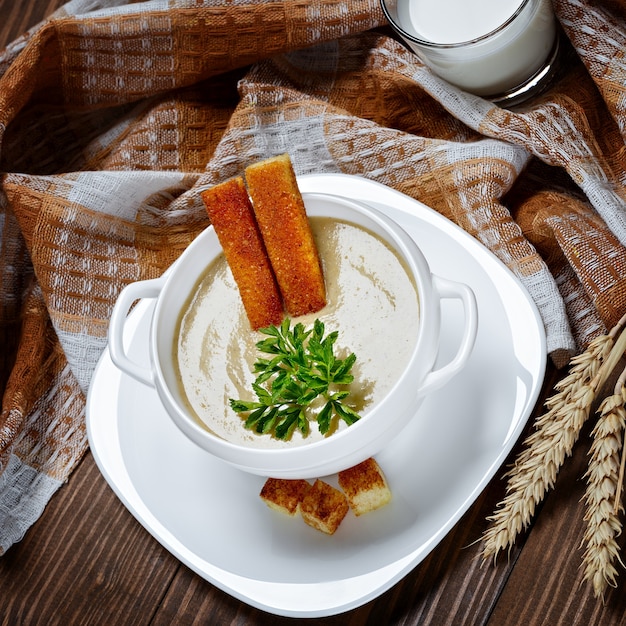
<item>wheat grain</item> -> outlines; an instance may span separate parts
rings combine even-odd
[[[626,461],[626,432],[625,432],[622,439],[622,449],[620,465],[615,495],[613,512],[617,515],[622,507],[622,494]],[[626,387],[626,367],[622,373],[616,384],[616,388],[619,389]]]
[[[621,503],[622,497],[623,488],[625,471],[626,463],[626,446],[623,439],[622,446],[622,451],[620,467],[616,492],[615,496],[614,507],[614,513],[617,513],[622,505]]]
[[[605,372],[601,373],[603,364],[608,363],[613,369],[615,360],[610,358],[616,345],[613,332],[598,337],[591,342],[586,351],[570,360],[570,373],[556,386],[557,392],[546,403],[547,411],[536,420],[534,432],[525,440],[524,445],[513,466],[505,475],[508,480],[504,499],[498,505],[493,515],[487,518],[491,523],[483,535],[483,560],[496,557],[501,550],[510,549],[519,533],[528,527],[537,507],[549,489],[553,488],[558,472],[566,457],[570,455],[582,427],[588,416],[596,391],[609,375]],[[620,337],[622,345],[626,340],[623,333]]]
[[[626,425],[626,390],[621,383],[615,393],[603,400],[598,410],[600,416],[592,431],[589,467],[585,475],[587,479],[587,486],[584,498],[586,505],[586,512],[584,518],[586,529],[581,545],[585,546],[583,560],[584,572],[584,580],[591,581],[595,597],[602,597],[609,585],[615,587],[617,571],[614,565],[616,560],[621,561],[616,537],[621,533],[622,525],[617,513],[624,508],[618,506],[618,511],[614,511],[614,502],[618,489],[621,450],[623,441],[623,432]]]

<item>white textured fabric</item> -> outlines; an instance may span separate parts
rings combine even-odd
[[[54,479],[22,462],[16,455],[11,455],[8,465],[0,477],[0,554],[4,553],[13,544],[21,540],[28,529],[40,516],[49,500],[63,482]]]
[[[288,151],[298,174],[334,172],[369,178],[418,199],[459,225],[498,256],[528,289],[542,314],[552,358],[558,366],[618,321],[626,309],[626,152],[624,142],[626,90],[624,4],[599,0],[553,0],[572,54],[564,75],[542,96],[511,112],[460,90],[433,75],[398,39],[390,36],[378,0],[235,0],[158,0],[139,2],[74,0],[0,53],[0,160],[3,168],[0,198],[0,327],[7,349],[0,440],[0,466],[6,467],[0,497],[6,509],[23,488],[23,503],[44,501],[57,483],[65,481],[88,446],[85,433],[85,397],[97,359],[104,349],[111,310],[120,291],[129,282],[162,274],[209,222],[198,194],[207,187],[239,174],[254,161]],[[14,507],[2,532],[1,551],[37,518],[42,506]],[[16,458],[27,469],[15,471]]]

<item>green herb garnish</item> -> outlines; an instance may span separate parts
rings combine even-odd
[[[350,393],[341,387],[351,383],[354,377],[349,373],[357,357],[353,353],[344,359],[335,358],[333,350],[338,333],[333,331],[324,338],[325,326],[319,319],[315,321],[313,327],[307,330],[300,322],[291,329],[291,321],[287,317],[279,327],[272,325],[260,330],[267,338],[255,344],[258,350],[272,358],[259,358],[254,365],[254,373],[258,374],[253,386],[258,401],[230,400],[230,407],[239,414],[246,414],[245,427],[258,433],[270,433],[280,440],[289,439],[296,427],[306,436],[309,431],[309,417],[306,409],[319,397],[326,401],[316,417],[320,434],[328,434],[334,415],[350,425],[360,419],[359,415],[343,401]]]

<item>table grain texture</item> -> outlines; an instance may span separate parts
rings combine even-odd
[[[584,531],[582,502],[587,446],[582,441],[561,472],[555,490],[546,498],[532,526],[510,553],[495,564],[481,564],[479,540],[489,515],[504,493],[501,471],[449,534],[420,565],[380,597],[353,611],[327,618],[299,620],[274,616],[252,608],[219,590],[184,566],[145,531],[116,497],[99,472],[90,453],[86,454],[69,480],[53,498],[36,524],[0,560],[0,624],[8,626],[100,624],[110,626],[185,624],[230,625],[280,625],[304,622],[312,626],[457,625],[524,625],[603,626],[626,625],[625,572],[620,566],[619,586],[602,601],[595,600],[588,587],[580,585],[581,540]],[[0,0],[0,49],[62,5],[62,0]],[[549,368],[535,415],[560,374]]]

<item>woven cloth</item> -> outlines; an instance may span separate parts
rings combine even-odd
[[[152,0],[144,3],[113,0],[74,0],[0,52],[0,323],[3,402],[0,417],[0,555],[23,536],[87,450],[85,399],[96,364],[106,345],[108,321],[117,295],[128,282],[159,276],[209,222],[198,194],[207,187],[238,174],[252,161],[288,151],[297,173],[334,172],[364,176],[404,192],[446,215],[488,247],[519,277],[538,306],[546,328],[549,353],[558,367],[621,318],[626,305],[626,148],[626,29],[624,0],[556,0],[555,7],[568,54],[561,75],[544,95],[513,112],[461,91],[435,76],[391,34],[376,0]]]

